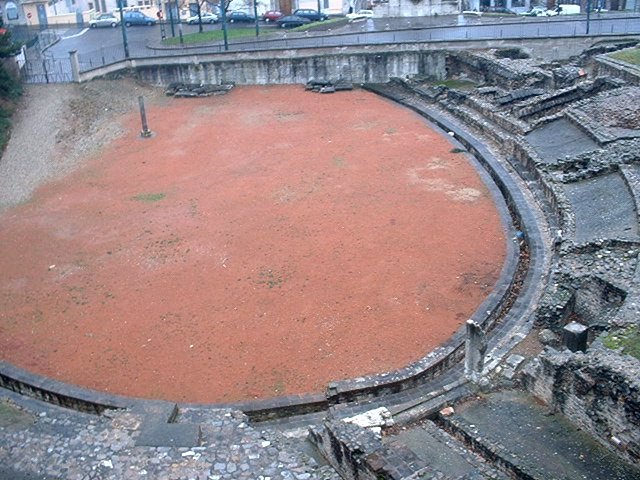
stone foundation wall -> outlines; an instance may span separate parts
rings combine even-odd
[[[355,83],[383,83],[394,77],[404,77],[408,75],[424,75],[437,79],[444,79],[446,75],[445,65],[446,51],[404,51],[381,51],[346,54],[331,52],[316,55],[288,57],[285,52],[276,58],[239,58],[235,60],[221,60],[217,57],[195,56],[188,62],[183,61],[179,64],[160,64],[136,67],[137,74],[142,81],[158,86],[165,86],[175,82],[193,84],[223,84],[254,85],[277,84],[304,84],[311,80],[334,80],[341,79]]]
[[[626,292],[599,277],[593,276],[584,281],[576,291],[574,312],[587,326],[599,326],[603,329],[606,327],[608,318],[622,305],[626,296]]]
[[[380,465],[376,470],[367,463],[367,457],[382,448],[381,439],[370,430],[352,424],[336,421],[332,422],[326,422],[322,428],[310,430],[309,435],[310,440],[316,447],[322,455],[340,475],[344,480],[375,480],[390,478],[383,473],[384,466]]]
[[[561,412],[580,428],[593,435],[603,444],[618,452],[634,464],[640,462],[640,361],[633,358],[602,349],[594,349],[585,354],[550,350],[543,353],[525,369],[524,383],[528,391],[554,409]]]
[[[636,85],[640,86],[640,68],[621,63],[611,58],[604,56],[596,58],[596,67],[595,67],[597,75],[602,76],[607,76],[619,78],[632,85]]]

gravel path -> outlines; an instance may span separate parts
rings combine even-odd
[[[117,117],[137,106],[137,97],[142,94],[147,102],[162,101],[163,91],[139,84],[129,78],[117,81],[96,81],[81,85],[74,84],[60,85],[31,85],[26,87],[24,95],[14,117],[14,125],[9,143],[0,161],[0,212],[12,206],[27,201],[42,182],[56,178],[67,173],[81,161],[98,152],[104,144],[122,133]]]

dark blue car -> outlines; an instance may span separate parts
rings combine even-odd
[[[253,23],[257,20],[255,17],[244,12],[237,11],[233,11],[226,14],[226,21],[229,23],[238,23],[242,22],[247,23]]]
[[[130,12],[125,12],[123,19],[124,24],[128,27],[134,25],[142,25],[151,26],[156,24],[156,19],[145,15],[143,13],[136,11],[132,11]]]
[[[276,22],[277,25],[282,28],[293,28],[297,27],[311,23],[311,20],[303,17],[293,15],[290,15],[279,18]]]

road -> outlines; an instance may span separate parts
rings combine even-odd
[[[541,18],[509,17],[486,19],[464,17],[460,15],[441,18],[425,17],[405,19],[379,19],[351,23],[331,31],[296,33],[261,24],[259,40],[251,38],[230,42],[229,51],[265,49],[316,47],[432,41],[446,41],[466,39],[477,40],[503,38],[583,36],[586,32],[586,16]],[[71,30],[64,33],[59,42],[49,49],[48,56],[64,59],[72,49],[78,51],[82,70],[113,62],[124,58],[122,28]],[[221,43],[204,46],[166,49],[161,46],[161,26],[147,27],[142,26],[126,28],[130,57],[145,57],[157,55],[183,55],[187,53],[223,52]],[[599,18],[593,14],[590,23],[590,34],[640,34],[640,16],[603,16]],[[198,26],[183,25],[184,34],[198,31]],[[203,25],[204,30],[219,29],[221,25]],[[166,24],[166,36],[171,36],[171,28]],[[229,28],[254,28],[233,25]],[[178,36],[178,26],[173,31]]]

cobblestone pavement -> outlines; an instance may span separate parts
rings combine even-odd
[[[340,478],[330,467],[321,465],[307,452],[305,429],[284,432],[271,428],[262,431],[259,426],[251,425],[242,412],[225,409],[208,411],[207,417],[200,425],[200,442],[190,447],[150,447],[136,446],[136,440],[140,433],[141,415],[126,411],[111,411],[100,416],[85,414],[50,406],[34,401],[25,402],[11,394],[12,398],[0,398],[0,480],[36,479],[103,480],[155,479],[180,480],[270,479],[297,480],[336,480]]]

